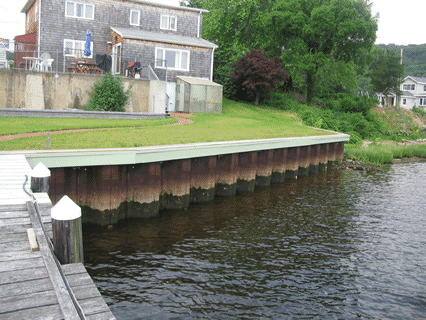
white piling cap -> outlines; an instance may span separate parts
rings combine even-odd
[[[31,172],[31,177],[40,178],[46,178],[51,176],[51,172],[50,171],[43,163],[39,162],[33,169]]]
[[[51,210],[51,218],[55,220],[65,221],[77,219],[81,217],[81,208],[76,204],[67,196],[66,195],[61,198],[61,199]]]

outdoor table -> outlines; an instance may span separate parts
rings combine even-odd
[[[77,68],[79,69],[79,73],[88,74],[95,74],[100,75],[102,74],[102,70],[99,68],[98,68],[96,63],[83,61],[78,61],[76,64]]]
[[[37,62],[43,60],[37,57],[23,57],[23,58],[26,62],[27,70],[35,71],[36,69]],[[30,65],[30,66],[29,70],[28,68],[28,61]]]

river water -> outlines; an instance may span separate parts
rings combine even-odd
[[[143,220],[130,220],[108,229],[89,226],[84,226],[84,250],[86,267],[117,319],[402,319],[426,319],[426,162],[393,165],[380,173],[368,175],[352,171],[332,170],[229,198],[220,198],[211,203],[191,206],[187,210],[163,212],[159,217]]]

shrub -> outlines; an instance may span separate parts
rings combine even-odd
[[[281,69],[281,59],[278,57],[270,58],[261,50],[253,49],[244,56],[238,59],[237,62],[232,65],[234,70],[230,77],[234,82],[238,90],[244,92],[243,98],[249,101],[254,101],[256,105],[267,98],[269,93],[275,90],[277,85],[287,80],[287,72]]]
[[[363,140],[362,137],[356,132],[352,131],[348,133],[350,135],[350,139],[348,143],[351,144],[358,146],[361,146],[363,144]]]
[[[102,79],[94,84],[93,88],[91,93],[89,93],[90,96],[88,104],[84,108],[85,110],[96,111],[117,111],[124,112],[125,110],[124,106],[128,99],[130,95],[131,85],[128,90],[124,91],[122,81],[120,77],[115,77],[109,72],[104,75]]]

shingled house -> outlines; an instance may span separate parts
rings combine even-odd
[[[65,69],[64,63],[74,58],[84,49],[86,31],[90,30],[92,38],[92,58],[97,54],[110,54],[112,58],[112,73],[123,74],[128,62],[134,60],[143,65],[150,65],[161,80],[165,80],[167,67],[167,80],[175,82],[177,76],[185,76],[212,79],[212,75],[214,51],[217,45],[201,38],[203,17],[208,10],[166,5],[140,0],[28,0],[22,10],[26,15],[26,34],[33,34],[39,53],[60,51],[58,67]]]

